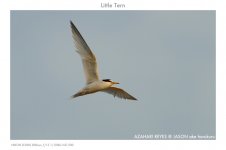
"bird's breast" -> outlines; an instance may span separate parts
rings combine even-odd
[[[107,82],[100,81],[96,81],[86,86],[84,90],[91,92],[95,92],[103,90],[108,88],[113,84],[111,84]]]

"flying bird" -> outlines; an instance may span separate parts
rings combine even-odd
[[[137,100],[137,99],[122,89],[121,88],[113,87],[113,85],[118,84],[120,84],[118,82],[114,82],[109,79],[105,79],[101,80],[99,79],[98,68],[96,58],[95,56],[89,47],[80,33],[72,21],[70,21],[71,31],[72,29],[72,34],[74,41],[74,43],[76,47],[76,51],[80,56],[82,60],[83,68],[85,74],[86,80],[86,86],[73,95],[72,98],[76,98],[76,97],[85,95],[101,91],[101,92],[105,92],[111,94],[115,97],[120,97],[118,98],[133,100]]]

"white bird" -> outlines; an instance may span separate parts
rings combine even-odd
[[[125,99],[136,100],[136,98],[132,96],[122,89],[115,87],[112,86],[115,84],[119,84],[118,82],[114,82],[109,79],[105,79],[101,80],[99,79],[97,63],[95,56],[87,44],[78,30],[75,26],[71,20],[70,22],[71,28],[75,45],[77,49],[76,50],[79,54],[81,57],[83,65],[83,67],[86,79],[86,86],[72,96],[72,98],[76,98],[76,97],[101,91],[101,92],[105,92],[111,94],[115,97],[117,97]]]

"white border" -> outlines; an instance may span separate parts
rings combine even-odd
[[[226,88],[225,89],[226,81],[226,49],[225,45],[226,33],[225,26],[226,28],[226,19],[225,4],[220,2],[218,4],[213,0],[139,0],[135,1],[129,0],[65,0],[57,1],[59,0],[21,0],[15,1],[1,1],[0,10],[0,19],[1,17],[0,32],[1,41],[0,48],[0,149],[40,149],[40,147],[14,147],[10,144],[23,143],[31,144],[34,143],[40,144],[51,143],[73,143],[74,147],[67,147],[63,149],[95,149],[95,148],[102,149],[149,149],[151,148],[158,149],[221,149],[226,138],[225,136],[226,130],[226,115],[225,102],[226,98],[225,94]],[[142,141],[130,140],[115,141],[107,140],[93,140],[85,141],[81,140],[75,141],[59,140],[22,140],[10,141],[10,100],[9,93],[10,95],[10,27],[10,10],[105,10],[100,7],[100,2],[114,2],[123,3],[127,6],[121,10],[218,10],[217,11],[217,84],[217,132],[216,136],[217,140],[207,140],[201,141],[197,140],[193,141],[183,141],[146,140]],[[45,149],[61,149],[61,147],[45,147]],[[109,10],[114,10],[112,9],[106,9]],[[113,9],[116,10],[120,10],[120,9]]]
[[[101,3],[121,3],[126,4],[126,8],[122,8],[121,10],[175,10],[182,10],[186,9],[193,10],[214,10],[216,7],[216,2],[213,0],[21,0],[17,1],[13,1],[9,2],[9,8],[15,10],[13,9],[22,10],[27,9],[31,10],[35,9],[36,10],[46,10],[44,9],[51,10],[104,10],[100,6]],[[112,8],[109,10],[119,10],[121,9],[116,8]]]

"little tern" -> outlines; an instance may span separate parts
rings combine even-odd
[[[133,100],[137,100],[137,99],[122,89],[115,87],[112,85],[119,84],[118,82],[114,82],[109,79],[105,79],[101,80],[99,79],[97,62],[95,56],[89,47],[80,33],[71,20],[70,22],[71,28],[75,46],[76,47],[76,51],[80,56],[82,60],[83,68],[85,74],[86,80],[86,86],[72,96],[72,98],[76,98],[76,97],[85,95],[101,91],[101,92],[105,92],[111,94],[115,97],[120,97],[118,98]]]

